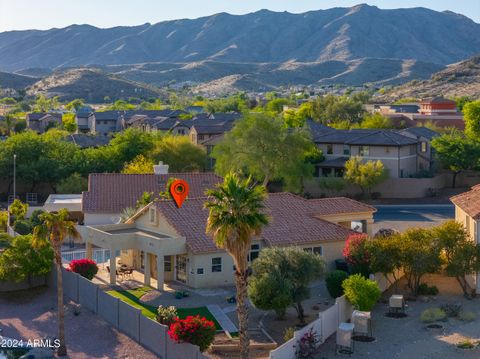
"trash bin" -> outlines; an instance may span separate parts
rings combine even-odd
[[[389,300],[389,306],[390,312],[399,312],[403,313],[405,310],[405,303],[403,295],[392,295]]]

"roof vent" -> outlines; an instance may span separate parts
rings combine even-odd
[[[170,165],[164,164],[161,160],[158,165],[155,165],[153,166],[154,170],[154,174],[159,175],[164,174],[168,174],[169,166]]]

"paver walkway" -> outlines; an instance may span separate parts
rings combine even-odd
[[[222,310],[219,305],[213,304],[209,304],[205,306],[215,318],[223,329],[231,333],[234,332],[238,332],[238,330],[235,325],[225,314]]]

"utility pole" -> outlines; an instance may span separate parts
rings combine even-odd
[[[16,197],[16,154],[14,154],[13,157],[13,198],[15,201]]]

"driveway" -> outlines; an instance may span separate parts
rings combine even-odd
[[[382,228],[392,228],[402,232],[409,228],[416,227],[421,227],[426,228],[435,226],[449,219],[454,219],[455,215],[455,210],[453,205],[445,204],[437,204],[433,205],[376,205],[377,211],[374,216],[373,232],[375,233]]]

